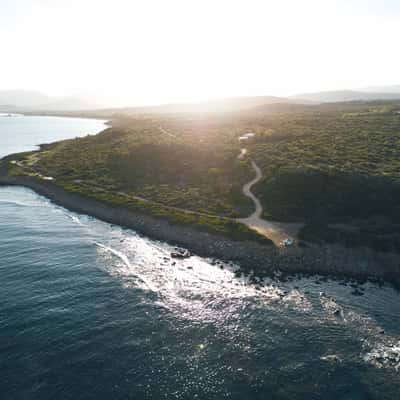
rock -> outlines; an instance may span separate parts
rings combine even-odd
[[[172,252],[171,253],[171,257],[174,258],[178,258],[182,259],[191,257],[192,255],[189,250],[183,249],[177,249],[176,251]]]

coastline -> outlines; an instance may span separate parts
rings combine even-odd
[[[197,230],[190,226],[173,224],[165,220],[134,212],[125,208],[113,206],[94,199],[70,192],[50,182],[37,180],[29,177],[21,176],[10,176],[0,168],[0,186],[24,186],[49,199],[54,203],[75,212],[88,215],[112,224],[118,225],[131,229],[144,236],[187,249],[195,254],[203,257],[220,259],[224,261],[231,261],[240,264],[239,273],[250,274],[260,278],[280,275],[284,276],[298,274],[331,276],[337,278],[344,278],[360,280],[375,279],[383,280],[396,286],[400,286],[400,255],[392,253],[379,253],[367,248],[346,248],[340,245],[334,245],[328,244],[317,246],[289,248],[279,248],[272,246],[268,246],[252,241],[239,241],[227,238],[221,235]]]

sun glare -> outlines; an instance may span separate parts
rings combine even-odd
[[[11,88],[20,87],[45,90],[49,94],[61,95],[88,92],[111,97],[119,105],[201,100],[205,98],[269,94],[286,95],[307,90],[338,89],[393,82],[397,76],[399,58],[393,42],[397,36],[397,20],[386,16],[350,15],[351,7],[344,2],[296,1],[201,1],[112,1],[39,1],[29,2],[18,0],[3,11],[15,19],[15,25],[3,24],[0,28],[3,49],[13,61],[2,65],[3,86]],[[385,62],[385,75],[375,72]]]

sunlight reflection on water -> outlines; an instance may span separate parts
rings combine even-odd
[[[387,397],[377,392],[371,398],[391,398],[399,383],[397,354],[400,338],[399,294],[389,287],[379,287],[370,283],[361,286],[364,296],[351,296],[353,289],[348,282],[310,278],[293,278],[284,282],[266,278],[263,283],[251,284],[248,278],[235,276],[236,265],[194,256],[186,259],[171,259],[172,246],[141,237],[134,232],[74,213],[57,206],[28,190],[17,188],[0,188],[0,215],[3,221],[0,237],[0,249],[10,268],[0,265],[3,292],[2,303],[14,310],[14,302],[21,301],[20,309],[37,302],[30,314],[39,313],[31,327],[41,335],[34,337],[45,342],[61,338],[62,357],[55,357],[68,361],[76,352],[85,371],[92,357],[104,358],[107,353],[116,364],[112,368],[121,378],[120,387],[131,388],[123,379],[128,376],[135,381],[135,388],[143,388],[148,397],[185,399],[197,393],[207,393],[210,398],[245,398],[246,394],[278,390],[283,379],[289,399],[301,399],[299,387],[318,380],[320,386],[312,388],[317,398],[322,399],[328,390],[332,395],[341,384],[357,399],[367,384],[371,394],[384,381]],[[25,315],[14,318],[10,310],[4,326],[11,326],[29,318]],[[63,333],[48,339],[45,335],[60,326]],[[24,348],[25,339],[20,345],[22,360],[32,347]],[[22,369],[19,364],[8,369],[13,375]],[[107,376],[109,370],[100,366],[97,371]],[[26,289],[23,282],[31,280],[32,286]],[[37,358],[41,353],[37,350],[31,357]],[[137,389],[138,398],[145,393]],[[61,283],[65,290],[56,289]],[[66,347],[62,343],[71,338]],[[48,318],[48,324],[39,325]]]
[[[301,279],[288,282],[281,282],[266,278],[262,284],[250,284],[247,277],[236,278],[234,273],[239,266],[221,262],[216,263],[195,256],[182,260],[177,260],[169,257],[173,248],[167,244],[151,241],[117,228],[118,233],[110,246],[116,246],[119,250],[114,249],[112,253],[121,252],[118,258],[113,258],[105,248],[99,248],[99,256],[108,258],[107,269],[109,273],[121,279],[125,287],[139,287],[145,291],[151,287],[156,296],[154,301],[182,320],[201,323],[211,323],[220,328],[225,328],[233,332],[242,330],[242,321],[251,316],[250,307],[260,312],[277,314],[286,313],[296,317],[290,322],[302,326],[301,318],[307,318],[307,325],[312,320],[317,324],[331,323],[344,326],[358,332],[359,337],[369,336],[368,347],[364,341],[363,346],[370,349],[384,347],[386,343],[396,343],[395,338],[376,334],[382,329],[374,319],[363,315],[343,305],[337,295],[329,296],[320,291],[322,287],[309,279]],[[366,352],[363,360],[377,366],[377,351],[383,358],[392,353],[388,350],[372,350],[371,354]],[[344,288],[333,281],[326,285],[330,291]],[[395,362],[392,366],[399,369],[399,363]],[[282,329],[282,334],[287,334],[289,329]],[[391,365],[391,362],[381,362],[381,365]],[[330,361],[335,359],[329,357],[321,358]],[[393,345],[387,348],[395,351]]]

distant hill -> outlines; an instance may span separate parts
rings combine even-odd
[[[53,98],[52,101],[45,104],[40,105],[40,110],[55,111],[78,111],[95,109],[104,107],[104,103],[91,98],[86,97],[70,96],[71,97],[59,98]]]
[[[5,91],[0,91],[0,111],[35,111],[39,110],[54,111],[75,111],[86,110],[104,107],[105,105],[93,98],[81,96],[57,97],[51,97],[37,91],[15,90],[9,90]]]
[[[391,85],[389,86],[372,86],[360,89],[358,90],[363,92],[382,93],[400,93],[400,85]]]
[[[310,93],[300,94],[290,97],[290,99],[300,101],[310,101],[319,103],[334,102],[364,101],[379,100],[389,100],[400,99],[400,92],[397,93],[393,92],[369,92],[346,90],[340,91],[331,91]]]
[[[38,111],[45,112],[61,112],[100,111],[107,114],[164,114],[230,112],[250,109],[255,107],[273,104],[304,103],[308,103],[307,100],[288,99],[284,97],[268,96],[236,97],[212,100],[193,103],[175,103],[150,106],[140,106],[117,108],[108,106],[101,100],[91,97],[78,96],[62,97],[49,97],[39,92],[14,90],[16,91],[0,91],[0,111],[19,111],[34,112]]]
[[[383,100],[400,100],[400,86],[375,88],[383,91],[366,91],[366,89],[317,92],[300,94],[288,97],[264,96],[235,97],[211,100],[193,103],[176,103],[146,106],[120,107],[113,107],[103,99],[92,96],[81,96],[51,97],[36,91],[15,90],[9,91],[0,91],[0,112],[27,112],[60,113],[64,112],[69,113],[73,112],[80,113],[85,112],[103,114],[109,116],[122,115],[153,114],[187,114],[233,112],[250,110],[259,111],[305,111],[309,105],[316,105],[322,103],[330,103]]]
[[[33,108],[50,102],[50,98],[42,93],[36,91],[14,90],[8,90],[6,91],[0,91],[0,105],[4,105],[4,107],[12,107],[29,108]]]
[[[229,112],[251,109],[255,107],[275,104],[302,103],[307,101],[293,99],[289,99],[284,97],[266,96],[254,96],[252,97],[237,97],[213,100],[194,103],[186,103],[168,104],[152,106],[132,107],[109,109],[102,110],[103,112],[108,113],[135,114],[160,114],[200,113]]]

